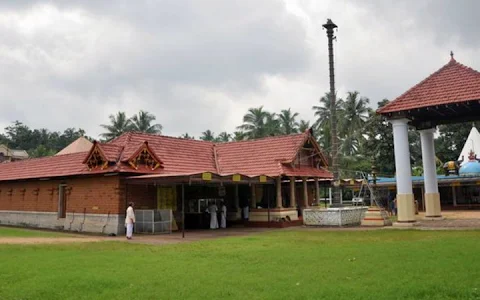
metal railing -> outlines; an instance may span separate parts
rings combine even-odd
[[[160,210],[153,210],[135,210],[135,217],[136,221],[134,227],[135,233],[148,233],[152,234],[161,233],[172,233],[172,223],[173,217],[172,210],[166,210],[168,209]]]

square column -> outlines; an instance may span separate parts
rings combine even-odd
[[[282,198],[281,181],[281,176],[278,176],[276,180],[276,196],[277,194],[276,201],[276,208],[282,208]]]
[[[302,178],[303,186],[303,197],[304,207],[307,208],[309,207],[308,198],[308,190],[306,178]]]
[[[240,211],[239,200],[239,187],[237,183],[235,186],[234,203],[235,211]]]
[[[424,173],[425,201],[426,212],[425,217],[430,218],[441,217],[440,195],[439,194],[435,160],[434,137],[435,128],[430,128],[432,129],[419,130],[420,134],[421,141],[422,155],[422,160]]]
[[[320,205],[320,190],[318,178],[315,178],[315,193],[317,201],[317,205]]]
[[[251,200],[250,207],[252,208],[256,208],[256,188],[255,184],[251,184]]]
[[[296,207],[295,190],[295,177],[290,177],[290,206],[291,208],[295,208]]]
[[[408,119],[395,119],[388,121],[392,124],[393,130],[395,162],[396,173],[397,195],[398,222],[414,222],[416,221],[414,213],[414,201],[411,174],[411,167],[408,134]]]

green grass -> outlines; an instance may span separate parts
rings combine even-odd
[[[3,237],[55,237],[59,237],[72,236],[70,235],[65,233],[44,231],[28,229],[9,227],[0,227],[0,238]]]
[[[0,299],[480,299],[480,231],[415,231],[393,230],[335,232],[296,230],[270,232],[257,235],[203,241],[194,243],[159,246],[117,242],[87,243],[64,245],[39,245],[35,246],[7,245],[0,246]]]

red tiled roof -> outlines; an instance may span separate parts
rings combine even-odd
[[[78,153],[68,154],[57,156],[53,156],[41,158],[22,160],[14,162],[1,164],[0,167],[0,181],[5,180],[17,180],[33,178],[44,178],[86,174],[92,174],[82,162],[88,153],[89,152],[80,152]]]
[[[333,174],[327,170],[325,169],[319,169],[311,167],[302,166],[301,168],[293,168],[290,166],[284,165],[282,167],[284,176],[306,177],[310,176],[326,178],[333,178]]]
[[[282,174],[282,162],[291,162],[296,154],[299,148],[304,144],[307,137],[305,133],[282,136],[270,137],[261,139],[217,144],[216,146],[218,163],[220,169],[220,173],[225,173],[230,174],[235,172],[249,176],[256,176],[260,175],[275,176]]]
[[[210,142],[139,133],[127,133],[116,139],[106,144],[95,143],[92,148],[98,146],[111,164],[103,170],[95,170],[89,171],[84,162],[90,152],[84,152],[9,163],[0,165],[0,180],[14,180],[34,178],[43,178],[115,172],[145,174],[173,175],[185,174],[183,175],[211,172],[215,174],[242,174],[250,177],[262,175],[277,176],[284,174],[293,174],[290,176],[311,176],[332,177],[328,171],[311,168],[292,169],[283,163],[292,163],[298,150],[311,136],[308,132],[293,135],[270,137],[261,139],[217,144]],[[143,146],[148,141],[148,147],[162,163],[161,167],[153,171],[147,168],[132,169],[124,160],[128,159]]]
[[[149,146],[154,152],[157,157],[163,162],[163,168],[157,169],[158,173],[174,173],[216,172],[213,151],[213,143],[204,141],[186,139],[140,133],[127,133],[122,136],[128,136],[127,138],[119,139],[110,142],[117,145],[122,145],[125,147],[120,161],[130,158],[138,149],[146,140]]]
[[[463,102],[474,100],[480,100],[480,72],[479,72],[461,64],[452,58],[450,62],[397,98],[381,108],[377,110],[378,113],[383,114],[408,110],[417,108]]]

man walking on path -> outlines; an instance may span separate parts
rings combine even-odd
[[[133,230],[133,226],[135,222],[135,216],[133,208],[134,204],[133,202],[130,202],[128,207],[126,211],[126,217],[125,222],[127,231],[126,234],[127,239],[131,239],[132,238]]]

